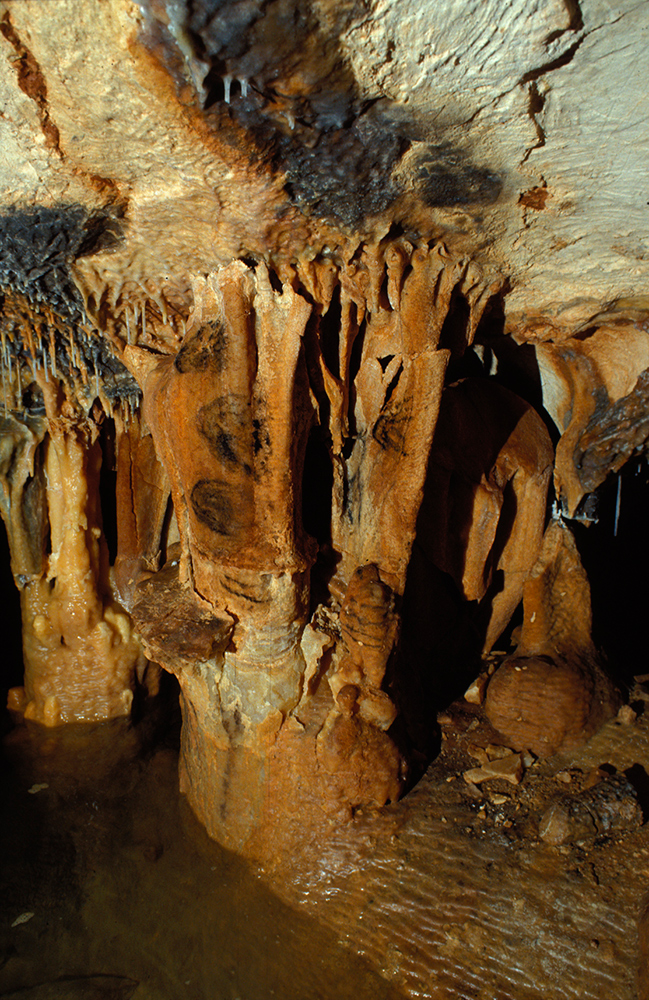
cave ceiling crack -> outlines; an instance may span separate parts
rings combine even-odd
[[[637,10],[649,5],[649,0],[642,0],[628,10],[624,11],[617,17],[587,29],[583,29],[583,18],[576,2],[571,25],[561,31],[561,37],[569,31],[578,31],[579,35],[565,50],[539,66],[532,68],[520,77],[513,86],[501,92],[480,106],[466,119],[461,123],[463,127],[470,125],[488,108],[492,108],[517,88],[530,84],[535,85],[538,80],[570,64],[585,40],[591,35],[616,24]],[[536,116],[542,108],[532,111],[534,95],[543,98],[537,86],[534,91],[527,89],[531,99],[528,108],[528,113],[533,122],[537,135],[537,142],[526,148],[519,165],[522,167],[535,149],[541,148],[546,144],[547,136]],[[551,41],[557,41],[560,36],[556,34]]]
[[[537,81],[549,74],[570,64],[584,41],[590,36],[604,29],[619,23],[623,18],[649,4],[649,0],[643,0],[611,20],[582,31],[580,35],[565,52],[546,64],[530,71],[522,76],[518,82],[518,86],[530,85],[528,90],[529,96],[528,112],[537,133],[537,142],[527,148],[520,162],[520,167],[527,163],[532,153],[536,150],[546,145],[547,135],[537,116],[543,109],[545,98],[537,86]],[[491,103],[495,103],[511,91],[507,91],[500,95]]]
[[[65,157],[60,145],[60,133],[49,112],[46,81],[39,64],[32,53],[21,40],[12,23],[9,11],[6,11],[0,22],[0,32],[16,53],[13,62],[19,88],[35,103],[46,146],[56,152],[63,161]]]
[[[38,61],[19,36],[11,20],[10,12],[6,10],[0,21],[0,32],[16,53],[10,60],[14,65],[18,86],[23,93],[34,102],[45,142],[46,147],[55,152],[63,163],[68,159],[61,145],[60,131],[50,113],[50,107],[47,95],[47,83]],[[116,201],[119,196],[118,185],[113,179],[94,174],[78,166],[70,165],[73,174],[84,177],[98,193],[110,192],[110,201]],[[39,181],[45,186],[43,179],[39,175]]]

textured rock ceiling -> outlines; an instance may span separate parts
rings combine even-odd
[[[2,204],[79,205],[96,212],[110,204],[127,222],[120,252],[78,267],[86,281],[121,273],[127,260],[131,278],[163,280],[194,268],[207,269],[243,253],[295,253],[327,242],[325,219],[346,232],[381,233],[386,217],[466,248],[512,283],[506,311],[512,325],[522,316],[561,317],[555,322],[575,325],[614,303],[626,309],[645,309],[647,195],[644,180],[649,133],[643,106],[648,54],[645,4],[595,2],[469,2],[315,3],[303,8],[293,0],[258,3],[190,4],[152,0],[75,5],[24,0],[8,5],[2,34],[0,186]],[[224,103],[226,78],[232,77],[230,105]]]

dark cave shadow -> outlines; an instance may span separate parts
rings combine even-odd
[[[466,563],[468,540],[474,514],[473,494],[483,474],[493,468],[497,457],[527,409],[522,398],[492,378],[468,376],[445,387],[432,446],[403,600],[401,638],[398,652],[389,672],[388,688],[400,711],[403,739],[410,739],[415,758],[430,761],[439,750],[439,733],[435,724],[436,714],[462,695],[481,670],[482,653],[494,598],[503,590],[504,578],[497,564],[512,533],[518,511],[512,482],[506,483],[497,529],[488,554],[485,573],[492,577],[481,601],[465,599],[460,587]],[[518,617],[515,611],[504,633],[505,645]]]
[[[643,823],[646,823],[649,818],[649,776],[643,766],[637,762],[623,772],[635,790],[642,811]]]
[[[645,672],[646,654],[646,587],[642,583],[649,560],[649,522],[646,515],[649,490],[649,470],[646,464],[633,457],[623,467],[619,474],[611,474],[590,498],[596,520],[589,523],[569,522],[590,584],[594,642],[605,654],[610,671],[618,682],[631,687],[634,674]],[[615,521],[618,493],[618,476],[621,480],[618,526],[615,534]]]
[[[20,597],[11,571],[9,546],[4,521],[0,520],[0,598],[2,610],[2,627],[3,645],[2,668],[0,675],[0,740],[11,730],[13,723],[9,712],[6,707],[9,688],[23,685],[23,662]]]
[[[487,569],[491,574],[491,581],[484,596],[475,609],[475,623],[482,638],[483,645],[496,596],[504,590],[505,582],[503,570],[496,568],[514,528],[518,507],[513,486],[510,480],[506,485],[503,494],[503,501],[495,537],[489,555]]]
[[[440,750],[440,735],[436,720],[437,713],[461,696],[479,672],[483,637],[475,621],[475,603],[465,602],[450,576],[437,568],[426,556],[415,541],[408,573],[402,608],[402,623],[399,647],[386,675],[386,686],[399,711],[399,717],[389,733],[400,747],[408,749],[414,771],[413,782]]]

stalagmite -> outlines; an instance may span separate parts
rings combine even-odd
[[[570,529],[559,520],[551,522],[546,531],[540,556],[523,588],[524,619],[517,648],[501,665],[489,683],[485,706],[488,718],[516,750],[527,748],[542,756],[573,748],[595,732],[605,720],[615,714],[621,702],[619,693],[604,672],[591,637],[590,589]]]
[[[398,282],[400,311],[378,303],[378,287],[387,268],[379,251],[373,310],[365,320],[367,284],[377,253],[345,276],[350,301],[356,300],[355,320],[348,318],[337,359],[328,354],[323,319],[308,304],[287,285],[276,291],[263,264],[251,269],[239,263],[194,284],[195,305],[179,354],[159,362],[132,348],[123,356],[143,388],[145,416],[170,481],[182,544],[177,572],[167,571],[159,582],[165,597],[156,603],[156,578],[145,585],[143,598],[132,611],[151,657],[179,676],[184,701],[185,737],[182,781],[194,806],[215,836],[240,848],[288,778],[281,773],[296,754],[306,757],[324,811],[398,798],[406,763],[387,734],[397,712],[382,683],[398,630],[397,602],[402,590],[449,351],[435,349],[452,290],[463,278],[438,252],[417,252],[410,277]],[[317,550],[304,531],[300,516],[307,435],[327,412],[332,464],[331,547],[342,555],[329,584],[331,598],[318,605],[309,624],[309,572]],[[169,638],[160,644],[158,616],[167,619],[169,587],[205,636],[212,615],[213,642],[203,646],[200,684],[194,663],[188,676],[184,635],[176,652]],[[452,275],[440,297],[431,278],[446,273]],[[363,344],[352,376],[349,372],[356,337]],[[308,727],[304,721],[315,710],[321,721]],[[321,311],[331,308],[331,283]],[[283,756],[269,754],[279,739]],[[187,588],[196,595],[192,603],[181,595]]]
[[[25,688],[10,692],[10,706],[49,726],[72,721],[90,721],[128,714],[133,700],[135,670],[144,656],[128,615],[111,600],[108,582],[107,552],[102,538],[98,483],[100,457],[96,424],[79,419],[69,403],[60,404],[57,388],[44,380],[42,386],[47,422],[36,466],[35,439],[25,448],[27,426],[7,416],[22,436],[17,458],[24,452],[17,476],[13,461],[7,462],[4,482],[7,499],[3,512],[8,529],[14,574],[20,587],[24,634]],[[39,543],[40,550],[25,573],[25,548]],[[29,488],[31,521],[25,524],[24,489]]]

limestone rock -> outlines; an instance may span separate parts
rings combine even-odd
[[[620,695],[601,667],[590,636],[590,596],[588,583],[569,529],[560,522],[552,522],[547,530],[540,558],[524,588],[524,620],[516,652],[504,661],[492,678],[488,687],[485,708],[488,718],[514,748],[531,750],[535,755],[545,756],[577,746],[595,732],[605,720],[615,714],[620,704]]]
[[[557,451],[554,477],[556,493],[568,516],[574,517],[583,497],[597,488],[610,472],[617,472],[630,456],[643,448],[649,436],[647,408],[649,377],[649,332],[634,325],[618,327],[601,326],[585,339],[568,339],[559,345],[541,344],[536,347],[544,404],[561,433]]]
[[[465,692],[464,699],[471,704],[479,705],[483,703],[489,678],[485,673],[476,678]]]
[[[643,97],[641,10],[607,5],[449,0],[382,4],[224,3],[217,14],[204,0],[121,0],[76,4],[7,1],[0,8],[0,328],[3,414],[0,424],[0,500],[23,609],[26,687],[11,694],[13,707],[46,724],[125,714],[152,661],[179,676],[184,719],[181,782],[193,807],[211,832],[237,849],[261,844],[294,802],[338,816],[400,795],[408,766],[392,674],[406,579],[424,493],[417,543],[475,609],[484,647],[489,650],[523,594],[526,618],[517,655],[490,682],[486,709],[519,746],[547,750],[586,735],[616,700],[592,653],[587,588],[569,541],[552,524],[541,548],[553,451],[541,412],[544,407],[560,432],[554,475],[564,511],[575,513],[582,495],[646,445],[647,368],[645,210],[636,190],[649,140],[646,121],[634,111]],[[499,336],[536,367],[542,386],[515,393],[494,381],[489,352]],[[629,148],[594,173],[595,150],[617,147],[621,115]]]
[[[493,760],[485,759],[479,767],[470,769],[464,772],[463,776],[466,782],[474,785],[494,779],[503,779],[514,785],[518,785],[521,780],[524,770],[521,754],[508,753]]]

